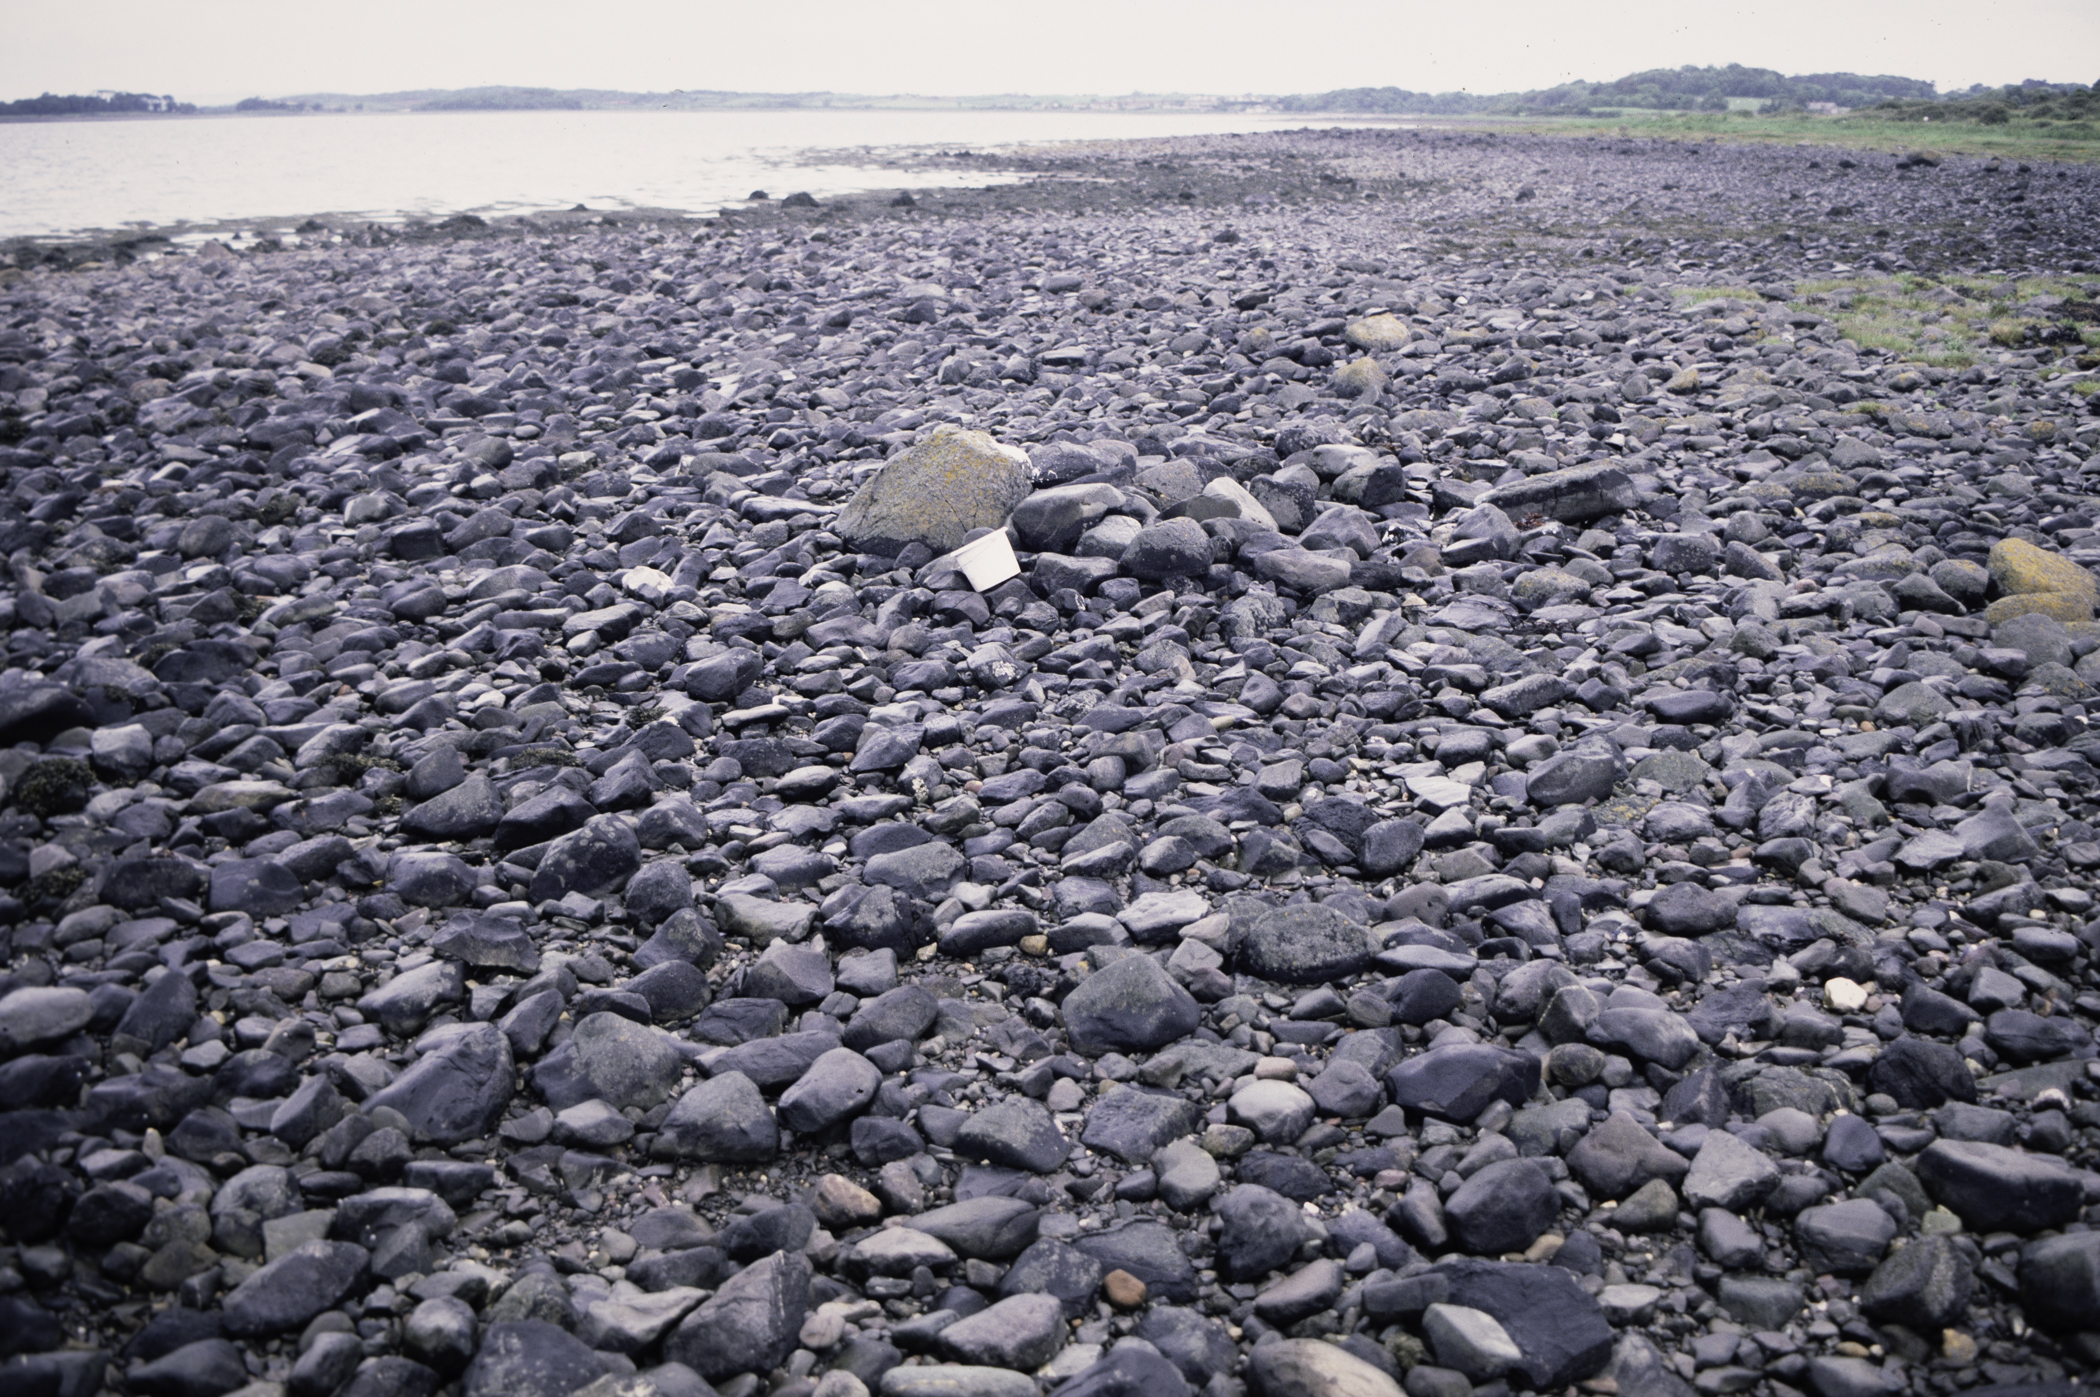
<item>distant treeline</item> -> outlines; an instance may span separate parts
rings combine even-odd
[[[2032,80],[1996,89],[1975,87],[1935,102],[1889,101],[1878,105],[1875,114],[1897,120],[1964,120],[1990,125],[2006,124],[2016,117],[2036,121],[2089,121],[2100,117],[2100,82],[2090,87],[2074,84],[2051,84]]]
[[[114,113],[183,113],[196,111],[194,104],[178,103],[171,96],[121,92],[86,95],[57,95],[46,92],[38,97],[0,103],[0,116],[66,116]]]
[[[1286,110],[1412,113],[1442,115],[1517,114],[1582,114],[1593,109],[1642,108],[1687,111],[1726,111],[1730,99],[1759,99],[1770,109],[1804,109],[1812,102],[1852,108],[1893,100],[1933,103],[1938,93],[1931,82],[1899,77],[1833,73],[1788,76],[1771,70],[1734,65],[1647,70],[1605,83],[1577,81],[1547,89],[1508,94],[1420,93],[1392,87],[1348,89],[1282,98],[1278,104]]]

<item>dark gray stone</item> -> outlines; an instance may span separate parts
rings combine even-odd
[[[1476,1043],[1441,1045],[1398,1064],[1387,1074],[1386,1085],[1396,1105],[1462,1123],[1471,1123],[1492,1101],[1503,1100],[1516,1107],[1525,1103],[1540,1085],[1540,1062],[1528,1054]]]
[[[224,1298],[220,1307],[226,1331],[238,1337],[262,1337],[302,1328],[318,1314],[335,1306],[364,1279],[370,1255],[366,1248],[351,1242],[318,1240],[303,1243],[284,1256],[259,1268]]]
[[[420,1056],[392,1082],[367,1098],[367,1106],[388,1106],[408,1119],[413,1137],[420,1143],[451,1145],[488,1136],[502,1116],[517,1083],[510,1044],[502,1030],[491,1024],[454,1025],[425,1036]]]
[[[901,986],[885,991],[862,1003],[844,1029],[842,1040],[845,1046],[863,1051],[883,1043],[896,1041],[915,1042],[931,1029],[939,1012],[939,1000],[929,991],[915,984]]]
[[[1054,1397],[1189,1397],[1191,1386],[1177,1366],[1166,1355],[1149,1352],[1142,1346],[1120,1345],[1099,1360],[1053,1389]]]
[[[490,1324],[462,1380],[463,1397],[565,1397],[604,1374],[605,1362],[573,1335],[544,1320],[527,1319]]]
[[[801,944],[775,940],[744,973],[742,993],[751,997],[776,999],[793,1008],[818,1003],[833,991],[834,979],[830,962],[821,944]]]
[[[1061,1008],[1068,1039],[1074,1050],[1092,1057],[1111,1052],[1143,1052],[1162,1047],[1194,1031],[1202,1013],[1193,997],[1148,956],[1130,954],[1087,976],[1065,999]]]
[[[1795,1217],[1795,1236],[1804,1263],[1817,1272],[1846,1276],[1866,1276],[1874,1270],[1898,1231],[1894,1220],[1879,1205],[1861,1198],[1805,1209]]]
[[[1387,995],[1393,1018],[1399,1023],[1420,1025],[1444,1018],[1463,1002],[1462,992],[1457,982],[1440,970],[1423,968],[1407,971],[1388,985]]]
[[[1212,559],[1210,539],[1200,524],[1189,518],[1162,519],[1142,527],[1123,552],[1120,561],[1122,571],[1143,581],[1160,582],[1178,578],[1200,577],[1209,571]]]
[[[394,854],[387,864],[387,890],[411,906],[437,908],[459,905],[467,901],[478,883],[474,874],[462,860],[453,855],[402,849]]]
[[[135,1366],[125,1375],[131,1389],[145,1397],[215,1397],[246,1385],[249,1380],[240,1349],[225,1338],[211,1338],[185,1345],[149,1362]]]
[[[531,901],[558,900],[572,892],[597,895],[619,890],[640,867],[640,844],[634,831],[622,820],[610,816],[595,818],[582,827],[555,839],[539,861],[528,889]]]
[[[1041,1238],[1016,1257],[998,1284],[1001,1296],[1034,1293],[1056,1297],[1067,1319],[1078,1319],[1091,1312],[1105,1269],[1099,1261],[1063,1242]]]
[[[577,792],[557,783],[521,802],[503,815],[493,833],[493,844],[498,851],[506,851],[550,841],[580,828],[596,815],[595,808]]]
[[[1266,911],[1240,940],[1237,952],[1238,964],[1245,973],[1289,984],[1313,984],[1346,978],[1368,968],[1374,950],[1367,928],[1323,904],[1300,904]]]
[[[1070,1152],[1070,1146],[1043,1105],[1024,1097],[1013,1097],[974,1112],[958,1131],[952,1147],[960,1154],[1003,1167],[1024,1169],[1041,1175],[1057,1168]]]
[[[401,829],[422,839],[467,841],[492,833],[505,813],[501,799],[486,776],[476,772],[460,783],[412,808],[402,817]]]
[[[296,909],[304,899],[304,887],[295,874],[273,859],[236,860],[214,866],[211,873],[209,907],[212,912],[243,911],[258,920],[286,914]]]
[[[2060,1332],[2090,1329],[2096,1314],[2100,1314],[2100,1232],[2073,1233],[2029,1243],[2021,1252],[2019,1274],[2021,1302],[2029,1318],[2046,1328]],[[1959,1289],[1965,1303],[1968,1288],[1965,1269]],[[1949,1293],[1958,1288],[1949,1284]]]
[[[1885,1152],[1879,1136],[1863,1118],[1849,1114],[1832,1118],[1824,1141],[1822,1155],[1824,1162],[1834,1168],[1851,1173],[1865,1173],[1879,1166],[1885,1160]]]
[[[793,1350],[808,1308],[811,1266],[804,1257],[777,1252],[725,1281],[715,1294],[687,1316],[664,1342],[665,1357],[690,1367],[713,1383],[746,1372],[766,1373],[783,1362]]]
[[[685,1093],[663,1122],[657,1137],[656,1152],[664,1157],[690,1159],[705,1163],[742,1164],[769,1163],[779,1148],[778,1127],[757,1086],[745,1075],[732,1071],[716,1075]]]
[[[693,905],[692,878],[680,861],[665,858],[646,865],[629,880],[623,891],[623,902],[630,916],[643,926],[652,928]]]
[[[1614,1111],[1603,1123],[1590,1129],[1567,1155],[1568,1169],[1593,1196],[1621,1200],[1651,1180],[1659,1178],[1674,1184],[1685,1176],[1690,1166],[1687,1159],[1665,1145],[1624,1111]]]
[[[914,1228],[937,1238],[964,1257],[992,1261],[1006,1261],[1016,1256],[1036,1240],[1040,1218],[1038,1208],[1018,1198],[984,1195],[922,1212],[911,1220]]]
[[[1978,1232],[2009,1231],[2024,1233],[2061,1226],[2079,1215],[2085,1195],[2079,1175],[2054,1158],[1982,1142],[1941,1140],[1931,1143],[1916,1159],[1916,1175],[1930,1196],[1961,1218],[1967,1227]]]
[[[931,842],[869,858],[862,873],[868,883],[895,889],[906,897],[922,901],[935,901],[944,896],[966,870],[967,863],[962,854],[944,842]]]
[[[1220,1277],[1231,1282],[1256,1280],[1287,1264],[1310,1234],[1298,1204],[1264,1186],[1241,1184],[1216,1197],[1211,1207],[1223,1226],[1217,1235],[1216,1264]]]
[[[1160,1222],[1140,1217],[1101,1232],[1082,1233],[1073,1246],[1100,1262],[1106,1270],[1122,1270],[1144,1282],[1151,1300],[1182,1304],[1195,1302],[1201,1287],[1194,1264],[1180,1244],[1180,1235]]]
[[[1781,1278],[1743,1275],[1726,1275],[1721,1278],[1717,1292],[1721,1307],[1734,1319],[1757,1330],[1781,1330],[1800,1311],[1803,1301],[1799,1283]]]
[[[1620,776],[1621,764],[1617,756],[1596,752],[1574,751],[1559,754],[1534,767],[1527,775],[1525,794],[1531,804],[1542,809],[1571,804],[1584,804],[1608,797]]]
[[[1189,1382],[1200,1385],[1208,1382],[1210,1373],[1229,1371],[1236,1359],[1233,1344],[1223,1325],[1193,1309],[1170,1305],[1153,1306],[1137,1324],[1136,1333],[1161,1353]]]
[[[1514,521],[1534,517],[1552,519],[1571,524],[1585,523],[1603,516],[1633,509],[1638,498],[1634,485],[1623,469],[1609,465],[1584,465],[1543,473],[1491,489],[1479,502],[1500,509]]]
[[[539,1063],[532,1074],[535,1087],[556,1111],[590,1100],[602,1100],[618,1108],[635,1107],[647,1109],[666,1099],[684,1071],[684,1060],[668,1038],[658,1030],[609,1011],[590,1014],[577,1024],[571,1037]]]
[[[780,1096],[779,1122],[800,1133],[814,1133],[835,1127],[867,1109],[881,1085],[881,1073],[873,1063],[848,1047],[837,1047],[820,1055],[805,1073]]]
[[[1517,1368],[1539,1391],[1553,1390],[1599,1372],[1610,1357],[1614,1336],[1601,1308],[1564,1268],[1467,1259],[1442,1262],[1427,1274],[1444,1278],[1449,1303],[1485,1311],[1500,1323],[1525,1356]]]
[[[1966,1309],[1974,1287],[1974,1272],[1967,1259],[1948,1236],[1928,1236],[1914,1239],[1891,1253],[1878,1265],[1861,1290],[1861,1308],[1869,1317],[1882,1322],[1900,1324],[1924,1333],[1957,1323]],[[2031,1315],[2045,1313],[2048,1301],[2044,1296],[2039,1307],[2033,1299],[2026,1301]],[[2028,1267],[2023,1260],[2022,1281],[2028,1278]]]
[[[1445,1215],[1455,1241],[1467,1251],[1495,1255],[1526,1249],[1553,1221],[1559,1209],[1559,1198],[1543,1166],[1531,1159],[1506,1159],[1481,1167],[1445,1200]]]

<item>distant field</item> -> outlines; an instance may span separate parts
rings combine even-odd
[[[1796,115],[1766,116],[1731,113],[1637,113],[1627,112],[1608,118],[1490,118],[1481,123],[1505,129],[1588,135],[1635,135],[1689,139],[1716,138],[1742,142],[1793,143],[1809,142],[1858,149],[2002,157],[2006,159],[2100,163],[2100,125],[2086,122],[2036,122],[2017,119],[2001,124],[1894,121],[1864,113],[1837,117]]]

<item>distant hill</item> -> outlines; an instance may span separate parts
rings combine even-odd
[[[1761,110],[1769,112],[1871,108],[1899,119],[2008,119],[2012,115],[2080,120],[2100,87],[2036,82],[1941,95],[1932,82],[1898,76],[1835,72],[1787,75],[1775,70],[1733,65],[1646,70],[1605,82],[1576,81],[1545,89],[1509,93],[1422,92],[1396,87],[1363,87],[1302,94],[989,94],[970,96],[817,92],[759,93],[699,89],[641,93],[610,90],[509,87],[409,91],[367,95],[307,94],[286,100],[309,109],[382,111],[823,109],[1276,111],[1285,113],[1474,116],[1513,115],[1577,115],[1632,110],[1689,111]]]
[[[1727,110],[1732,103],[1752,100],[1765,107],[1805,109],[1812,102],[1851,108],[1873,105],[1886,100],[1933,102],[1937,94],[1933,83],[1908,78],[1837,73],[1788,76],[1775,71],[1734,65],[1647,70],[1604,83],[1577,81],[1547,89],[1505,94],[1419,93],[1397,88],[1360,88],[1279,98],[1281,110],[1461,115],[1579,114],[1598,109]]]
[[[423,104],[422,110],[441,111],[551,110],[581,110],[584,104],[578,95],[544,88],[506,87],[489,87],[463,90],[438,97]]]
[[[818,92],[764,93],[702,89],[650,92],[495,85],[461,89],[423,89],[371,94],[311,93],[272,98],[256,96],[219,110],[248,114],[623,110],[934,110],[1263,112],[1451,116],[1585,115],[1636,112],[1868,110],[1885,119],[2001,123],[2013,120],[2088,122],[2100,119],[2100,85],[2023,83],[1940,94],[1931,82],[1897,76],[1838,72],[1786,75],[1775,70],[1731,65],[1651,69],[1604,82],[1575,81],[1545,89],[1513,93],[1419,92],[1397,87],[1363,87],[1292,95],[1147,93],[1119,95],[998,93],[963,96]],[[100,91],[90,96],[52,95],[0,104],[0,118],[198,111],[168,96]]]

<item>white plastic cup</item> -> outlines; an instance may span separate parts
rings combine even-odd
[[[981,593],[1019,575],[1020,569],[1008,536],[1002,528],[962,545],[948,557],[952,565],[964,573],[974,590]]]

